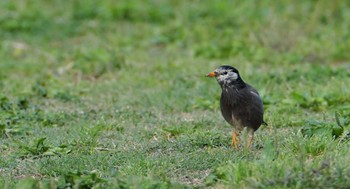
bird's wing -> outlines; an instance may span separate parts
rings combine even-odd
[[[256,91],[253,87],[249,86],[248,88],[249,92],[261,100],[260,103],[263,104],[263,103],[259,94],[257,91],[257,89]],[[263,120],[262,124],[266,126],[269,125]],[[264,105],[260,106],[263,107],[263,106]],[[262,110],[263,112],[263,109]]]
[[[247,88],[251,94],[252,94],[260,98],[260,96],[257,90],[255,90],[252,86],[248,85]]]

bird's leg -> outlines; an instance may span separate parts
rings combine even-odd
[[[238,134],[235,130],[233,133],[232,140],[232,145],[237,149],[238,149],[238,145],[239,141],[238,138]]]
[[[250,129],[248,129],[248,136],[247,149],[250,149],[253,141],[254,135],[254,130]]]

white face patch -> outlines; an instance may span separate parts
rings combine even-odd
[[[236,80],[238,78],[238,74],[234,72],[229,72],[228,74],[228,78],[230,78],[232,80]]]
[[[215,71],[218,73],[217,79],[219,83],[226,84],[230,83],[238,78],[238,74],[232,71],[220,70]]]

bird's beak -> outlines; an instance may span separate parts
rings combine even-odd
[[[214,72],[211,72],[205,76],[210,77],[214,77],[218,75]]]

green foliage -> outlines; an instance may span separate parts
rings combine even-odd
[[[42,97],[46,97],[48,96],[48,92],[46,86],[44,85],[46,85],[44,81],[39,81],[33,85],[32,88],[33,93],[37,96]]]
[[[83,49],[78,49],[72,57],[76,60],[73,67],[74,68],[78,70],[81,70],[83,74],[92,76],[93,77],[97,77],[95,78],[102,76],[104,73],[109,72],[114,73],[120,69],[124,66],[125,62],[124,58],[111,50],[106,50],[101,48],[95,49],[85,48],[81,48]]]
[[[0,101],[0,106],[3,112],[4,111],[11,111],[12,109],[12,104],[6,96],[1,96]]]
[[[40,0],[36,1],[2,0],[0,6],[0,188],[206,188],[345,188],[349,186],[349,146],[350,103],[349,99],[350,67],[350,41],[350,5],[348,1],[270,1],[237,1],[217,0],[190,1],[152,0],[105,1],[83,0],[66,1]],[[262,126],[256,133],[251,151],[236,150],[231,147],[232,128],[225,122],[220,114],[220,88],[215,80],[203,76],[218,66],[223,64],[233,65],[239,69],[243,79],[257,89],[264,101],[266,126]],[[243,147],[246,142],[246,133],[239,138]]]
[[[5,133],[6,129],[6,125],[4,123],[0,123],[0,136],[3,136]]]
[[[253,162],[230,163],[224,166],[218,167],[208,178],[207,185],[211,185],[219,181],[230,184],[229,185],[237,187],[241,185],[248,185],[254,188],[319,188],[328,187],[343,188],[349,183],[345,180],[339,181],[337,176],[344,174],[349,175],[342,170],[336,168],[332,168],[329,161],[311,163],[311,165],[300,165],[302,166],[292,168],[282,162],[272,162],[269,164],[260,161],[251,163]],[[267,172],[264,170],[275,170],[272,172]],[[327,175],[327,180],[322,178]]]
[[[44,144],[46,137],[43,137],[30,142],[27,146],[27,144],[21,144],[20,147],[24,149],[24,155],[35,156],[49,156],[67,154],[71,152],[71,151],[69,148],[68,150],[66,145],[53,146]]]
[[[37,180],[30,178],[26,178],[22,180],[16,184],[15,188],[25,188],[32,189],[39,188],[39,183],[41,183]]]
[[[348,115],[343,115],[343,116],[338,113],[335,113],[335,120],[332,122],[317,121],[313,120],[309,121],[307,126],[303,127],[301,131],[305,136],[310,137],[314,135],[326,136],[336,138],[342,137],[342,139],[348,139],[350,131],[350,120]]]
[[[57,188],[62,189],[75,188],[82,189],[95,188],[99,189],[106,188],[152,188],[156,189],[165,188],[169,188],[180,189],[185,188],[184,186],[166,181],[165,182],[159,181],[153,179],[137,177],[127,176],[119,176],[114,180],[107,180],[101,177],[101,176],[96,170],[90,171],[76,171],[76,170],[67,173],[60,177],[56,179],[47,179],[39,180],[31,178],[26,178],[19,181],[14,188],[27,188],[31,189],[38,188]]]
[[[72,171],[74,172],[69,172],[65,175],[63,177],[64,183],[57,187],[60,188],[79,188],[83,189],[88,188],[102,188],[106,180],[102,179],[96,171],[92,171],[88,172],[84,171],[85,172],[76,171]]]

